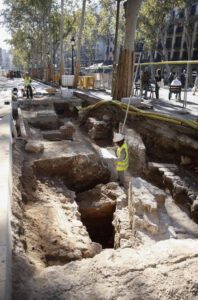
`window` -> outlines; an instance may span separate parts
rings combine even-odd
[[[195,49],[198,49],[198,38],[197,38],[194,43],[194,45],[193,45]]]
[[[194,4],[193,6],[192,4],[191,11],[191,15],[195,15],[196,13],[196,4]]]
[[[178,24],[176,31],[176,33],[182,33],[183,31],[183,26],[179,25]]]
[[[179,19],[184,18],[184,10],[182,10],[178,13],[178,17],[181,18]]]
[[[167,32],[167,34],[173,34],[174,26],[173,25],[169,25]]]
[[[182,60],[187,60],[188,58],[187,51],[184,51],[182,56]]]
[[[166,47],[167,49],[171,49],[172,45],[172,38],[168,38],[166,41]]]
[[[173,60],[178,60],[179,58],[179,53],[180,55],[179,51],[175,51],[173,55]]]
[[[194,51],[193,54],[192,60],[193,59],[194,60],[198,60],[198,51]]]
[[[174,47],[174,49],[180,49],[181,47],[181,39],[183,38],[179,37],[176,37]]]

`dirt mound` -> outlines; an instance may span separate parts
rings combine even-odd
[[[26,288],[22,294],[25,299],[33,300],[50,299],[74,299],[79,300],[86,299],[101,299],[105,300],[122,299],[141,300],[146,299],[155,300],[197,299],[198,293],[198,283],[195,275],[198,270],[198,262],[197,258],[198,248],[198,242],[191,240],[187,242],[180,240],[162,241],[149,248],[139,251],[130,249],[116,250],[106,250],[93,258],[84,260],[77,262],[72,262],[64,266],[47,268],[35,276],[34,279],[29,281]],[[22,299],[19,293],[17,299]]]

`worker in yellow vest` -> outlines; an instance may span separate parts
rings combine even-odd
[[[31,85],[32,80],[30,75],[28,74],[30,73],[25,73],[24,80],[25,92],[26,90],[27,99],[31,98],[32,99],[33,97],[33,93]]]
[[[117,147],[117,149],[116,154],[117,158],[115,162],[116,166],[116,170],[118,173],[118,178],[120,185],[121,186],[125,186],[125,172],[128,168],[128,146],[126,142],[123,134],[119,133],[115,133],[114,135],[113,142],[116,143]]]

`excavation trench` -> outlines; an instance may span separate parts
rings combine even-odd
[[[108,215],[101,217],[83,217],[83,214],[81,214],[81,219],[83,223],[86,227],[90,237],[92,241],[98,243],[102,245],[103,249],[108,248],[114,248],[114,228],[112,224],[113,218],[113,212]]]
[[[132,185],[131,197],[127,198],[127,193],[118,185],[114,167],[114,161],[111,155],[107,157],[100,153],[112,153],[112,132],[119,122],[119,112],[116,119],[112,116],[108,116],[109,110],[97,113],[98,121],[93,119],[97,116],[91,116],[82,132],[77,122],[77,109],[75,104],[71,106],[67,103],[57,101],[53,106],[54,112],[48,114],[43,111],[29,119],[28,110],[24,114],[24,118],[28,119],[28,125],[38,129],[35,141],[31,137],[32,146],[27,149],[27,145],[21,141],[17,141],[14,152],[15,178],[14,205],[13,209],[14,221],[14,246],[15,260],[19,252],[24,254],[28,262],[37,267],[44,268],[54,265],[63,265],[72,261],[93,257],[104,249],[133,248],[172,238],[194,238],[198,236],[197,224],[190,223],[190,218],[197,222],[197,210],[194,204],[197,196],[197,181],[181,170],[181,165],[170,163],[163,163],[162,159],[157,162],[150,162],[148,152],[142,140],[149,141],[148,136],[144,139],[132,129],[125,130],[129,148],[129,168],[132,172],[127,175]],[[71,127],[66,127],[68,121],[73,123],[74,130],[68,134]],[[39,142],[43,144],[43,151],[37,151]],[[101,140],[106,129],[106,141]],[[170,158],[171,154],[167,152],[166,157]],[[185,219],[184,227],[180,221]],[[179,219],[181,212],[185,214]]]
[[[84,184],[82,178],[77,186],[77,193],[66,185],[67,179],[56,171],[56,176],[50,175],[49,168],[45,171],[45,167],[39,168],[38,165],[30,164],[26,161],[23,166],[21,179],[22,197],[24,214],[23,225],[25,243],[30,260],[37,264],[46,266],[55,265],[61,265],[71,261],[94,256],[104,248],[114,248],[114,228],[112,224],[114,211],[116,206],[116,196],[108,196],[109,191],[105,184],[101,184],[104,178],[95,181],[97,188],[86,191],[87,183],[87,179]],[[104,193],[108,194],[104,201]],[[70,170],[73,167],[70,161]],[[84,206],[83,202],[89,203]],[[56,164],[51,161],[51,165]],[[44,176],[45,173],[49,176]],[[79,186],[81,187],[79,193]]]

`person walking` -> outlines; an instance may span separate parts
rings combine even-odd
[[[182,84],[182,88],[185,88],[186,78],[186,70],[184,69],[180,77],[180,80]]]
[[[172,82],[174,79],[174,73],[172,72],[170,72],[168,79],[168,85],[170,86]]]
[[[115,133],[114,135],[113,142],[116,143],[117,146],[116,155],[117,158],[115,162],[116,168],[116,170],[118,174],[118,179],[120,186],[125,186],[125,172],[128,168],[128,163],[129,165],[128,158],[128,146],[126,142],[123,134],[119,133]]]
[[[149,89],[150,79],[150,74],[148,69],[147,66],[143,72],[142,71],[141,78],[141,95],[144,90],[144,99],[147,99],[147,93]]]
[[[28,100],[29,98],[33,99],[33,93],[31,85],[32,80],[31,77],[28,72],[26,74],[25,72],[24,80],[24,84],[26,92],[27,98]]]
[[[159,92],[161,81],[162,77],[161,79],[161,70],[159,69],[156,70],[155,81],[155,89],[156,99],[159,99]]]
[[[195,84],[195,80],[198,75],[197,70],[194,69],[192,72],[192,76],[193,86]]]
[[[195,79],[194,84],[192,91],[192,95],[196,95],[196,91],[198,90],[198,75]]]

